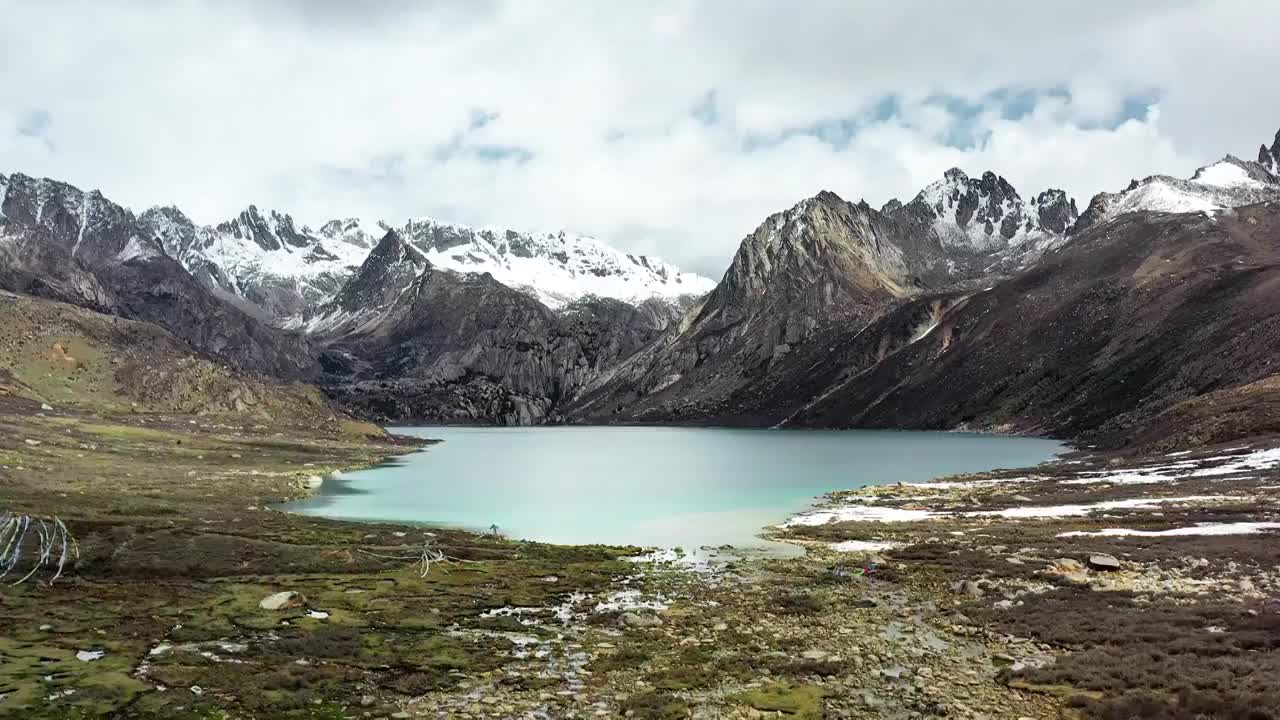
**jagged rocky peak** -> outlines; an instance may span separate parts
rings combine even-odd
[[[553,233],[531,233],[496,227],[474,228],[427,218],[409,220],[399,231],[408,243],[421,250],[435,267],[462,272],[489,273],[500,282],[534,297],[553,309],[559,309],[576,300],[591,295],[613,298],[636,304],[654,296],[674,301],[689,295],[698,296],[710,291],[715,283],[711,280],[679,269],[657,258],[625,253],[590,237],[574,235],[561,231]]]
[[[132,254],[153,253],[158,249],[151,244],[135,238],[133,213],[108,200],[97,190],[85,192],[69,184],[47,178],[36,178],[16,172],[3,181],[3,193],[0,197],[0,221],[26,228],[43,228],[51,240],[65,244],[73,257],[83,257],[89,261],[112,258],[121,261],[126,247],[133,244]]]
[[[892,242],[880,242],[885,230],[880,223],[881,216],[864,202],[849,203],[832,191],[824,191],[768,218],[742,241],[728,271],[709,302],[709,307],[747,305],[750,298],[777,297],[794,298],[816,293],[810,300],[820,306],[836,304],[850,295],[860,297],[864,294],[901,294],[907,271],[901,248]],[[744,308],[729,307],[728,314],[735,314]]]
[[[302,234],[295,228],[293,218],[289,215],[271,210],[265,218],[255,205],[251,205],[235,218],[219,224],[216,228],[219,232],[228,234],[238,239],[248,239],[266,251],[280,250],[290,246],[298,248],[306,248],[313,244],[314,240]]]
[[[358,326],[375,321],[405,293],[410,290],[422,274],[431,267],[423,253],[410,245],[394,230],[389,230],[370,252],[358,269],[334,296],[307,324],[307,329],[313,332],[328,332],[349,331]]]
[[[919,213],[925,210],[932,220],[944,245],[981,253],[987,253],[1030,244],[1039,248],[1059,238],[1077,217],[1075,204],[1062,190],[1049,189],[1026,201],[1005,178],[989,171],[977,178],[972,178],[959,168],[951,168],[944,173],[943,178],[925,187],[904,209]]]
[[[168,253],[175,257],[201,240],[199,236],[199,229],[191,219],[177,207],[171,205],[151,208],[139,215],[139,221],[151,231],[153,237],[160,241]]]
[[[1270,150],[1263,147],[1259,154],[1259,162],[1249,162],[1228,154],[1221,161],[1199,168],[1188,180],[1165,175],[1155,175],[1131,182],[1123,191],[1115,193],[1101,192],[1092,199],[1088,208],[1071,230],[1076,233],[1125,213],[1143,211],[1173,213],[1209,213],[1260,202],[1280,200],[1280,177],[1273,170],[1277,158],[1275,151],[1280,149],[1280,133],[1277,133],[1277,146]]]
[[[245,369],[293,378],[307,377],[316,366],[304,341],[273,332],[195,278],[164,250],[152,225],[96,191],[84,192],[66,183],[15,174],[5,179],[0,217],[0,288],[38,294],[124,317],[157,323],[205,353]],[[156,226],[189,229],[182,214],[161,209],[146,216]]]
[[[214,226],[197,226],[175,208],[153,208],[142,215],[142,223],[155,238],[195,276],[235,297],[279,326],[296,327],[305,323],[317,307],[332,297],[364,258],[367,250],[343,237],[312,234],[306,227],[299,229],[290,215],[272,210],[263,212],[255,205],[251,205],[235,217]]]
[[[1274,139],[1272,146],[1268,149],[1264,143],[1260,146],[1258,158],[1258,164],[1260,165],[1275,177],[1280,178],[1280,130],[1278,130]]]
[[[320,226],[316,234],[323,238],[343,242],[364,249],[370,249],[378,242],[388,229],[381,223],[369,223],[356,218],[332,219]],[[304,226],[304,232],[309,231]]]

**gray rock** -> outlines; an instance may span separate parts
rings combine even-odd
[[[643,614],[631,612],[623,613],[622,620],[624,624],[631,627],[644,628],[658,627],[663,624],[661,618],[651,614]]]
[[[1092,554],[1088,559],[1088,564],[1090,568],[1102,571],[1115,571],[1121,569],[1121,562],[1113,556],[1106,554]]]

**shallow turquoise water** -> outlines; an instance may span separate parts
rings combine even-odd
[[[1034,465],[1063,450],[1059,443],[1047,440],[955,433],[610,427],[490,428],[433,427],[397,429],[403,433],[442,439],[443,443],[381,467],[328,478],[316,496],[290,505],[290,510],[335,518],[404,521],[481,530],[495,524],[510,537],[561,543],[609,543],[694,548],[706,545],[762,546],[759,531],[813,504],[827,491],[903,481],[923,481],[945,474]]]

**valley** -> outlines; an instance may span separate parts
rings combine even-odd
[[[423,219],[396,225],[337,219],[312,230],[277,211],[247,210],[228,222],[201,227],[173,207],[134,212],[60,181],[0,175],[0,467],[7,569],[0,634],[0,715],[29,718],[377,718],[448,717],[825,718],[1271,717],[1280,701],[1266,679],[1276,664],[1280,509],[1276,367],[1280,135],[1250,163],[1230,156],[1183,179],[1157,175],[1094,198],[1082,212],[1058,189],[1022,196],[1000,176],[949,171],[910,200],[873,207],[825,191],[772,215],[747,236],[718,284],[577,235],[472,229]],[[280,511],[279,504],[312,495],[323,477],[421,451],[429,467],[432,441],[385,432],[383,424],[642,425],[958,430],[1061,438],[1074,451],[1041,465],[858,488],[859,481],[766,531],[769,538],[805,549],[803,558],[700,557],[683,549],[542,544],[480,531],[380,522],[352,523]]]

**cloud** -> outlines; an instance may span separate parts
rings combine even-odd
[[[977,0],[962,4],[817,1],[794,6],[769,0],[660,0],[654,4],[553,2],[206,2],[0,1],[0,172],[23,171],[97,188],[135,209],[172,201],[203,222],[217,222],[251,203],[285,210],[314,225],[337,215],[401,219],[428,214],[461,222],[592,233],[629,251],[654,254],[711,275],[720,275],[741,238],[769,215],[823,189],[876,204],[911,195],[953,165],[974,174],[993,168],[1027,194],[1062,186],[1084,203],[1094,193],[1158,171],[1184,175],[1228,152],[1247,156],[1280,125],[1280,96],[1267,91],[1280,58],[1275,17],[1251,4],[1182,0],[1078,3],[1065,13],[1061,7]]]

